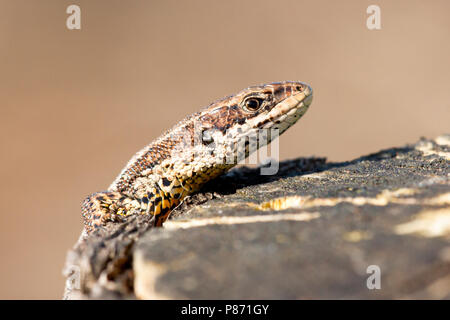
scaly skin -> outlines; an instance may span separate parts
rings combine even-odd
[[[107,191],[93,194],[85,199],[82,208],[86,233],[101,227],[108,221],[120,221],[121,217],[133,214],[150,214],[155,217],[154,222],[156,226],[161,226],[171,212],[187,196],[199,190],[204,184],[229,170],[240,160],[246,157],[252,152],[270,142],[276,136],[269,134],[266,140],[249,141],[242,149],[239,142],[253,134],[260,129],[278,129],[280,135],[296,122],[307,110],[312,100],[312,89],[306,84],[299,82],[282,82],[250,87],[236,94],[217,101],[202,110],[186,118],[140,151],[131,159]]]

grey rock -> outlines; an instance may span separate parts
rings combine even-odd
[[[450,299],[450,136],[446,135],[433,140],[422,139],[413,145],[385,150],[347,162],[333,163],[321,158],[302,158],[281,162],[278,174],[271,176],[260,176],[258,168],[238,168],[208,184],[200,193],[189,198],[172,215],[163,228],[152,228],[148,223],[150,217],[130,217],[124,224],[111,224],[108,228],[81,241],[69,252],[65,274],[72,279],[76,270],[77,286],[67,285],[65,299],[172,299],[400,299],[409,298]],[[369,289],[366,283],[373,284],[373,272],[380,270],[380,289]]]

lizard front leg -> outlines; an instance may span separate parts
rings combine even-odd
[[[155,223],[154,225],[159,227],[162,226],[163,222],[166,221],[173,209],[177,207],[181,202],[182,200],[178,198],[175,198],[170,194],[163,193],[156,197],[153,207],[153,213],[155,216]]]
[[[143,209],[141,203],[142,201],[130,197],[119,192],[110,192],[106,191],[92,194],[85,199],[82,206],[82,212],[86,231],[89,233],[100,227],[104,226],[107,221],[121,221],[124,216],[137,213],[142,213]]]
[[[133,198],[118,192],[107,192],[109,191],[95,193],[86,198],[83,203],[82,210],[85,228],[88,234],[89,233],[103,226],[109,221],[116,222],[121,222],[123,217],[133,214],[150,214],[155,216],[154,225],[159,227],[166,220],[170,213],[181,201],[181,196],[174,195],[164,192],[158,188],[140,198]]]

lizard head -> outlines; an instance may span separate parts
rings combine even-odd
[[[213,103],[201,112],[199,119],[202,127],[206,130],[212,129],[221,132],[229,138],[234,138],[259,129],[278,129],[280,135],[299,120],[307,110],[312,101],[312,88],[303,82],[285,81],[287,82],[281,82],[249,87],[234,95],[225,98]]]
[[[281,83],[274,83],[266,85],[253,87],[243,90],[241,100],[239,105],[244,117],[246,117],[248,125],[254,129],[279,129],[281,134],[300,119],[307,110],[312,101],[312,89],[306,84],[299,82],[283,82]]]
[[[281,134],[283,132],[300,119],[307,110],[312,101],[312,89],[306,84],[300,82],[286,81],[287,82],[274,83],[249,87],[234,95],[227,97],[212,104],[203,111],[200,119],[203,125],[212,129],[220,130],[224,132],[234,127],[243,126],[248,129],[279,129]]]
[[[247,156],[255,150],[255,145],[250,151],[248,147],[250,136],[255,136],[259,147],[271,142],[275,137],[281,134],[298,121],[307,110],[312,101],[312,89],[306,84],[299,82],[287,81],[278,83],[273,83],[247,88],[234,95],[225,98],[213,103],[203,110],[196,119],[199,123],[201,140],[203,145],[207,145],[213,150],[223,155],[231,152],[235,154],[239,144],[244,141],[245,145],[245,155]],[[275,134],[272,129],[278,130]],[[264,135],[264,139],[259,138]]]

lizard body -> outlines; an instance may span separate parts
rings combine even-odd
[[[207,182],[226,172],[237,164],[237,160],[245,158],[251,153],[271,141],[275,136],[268,134],[267,139],[259,139],[255,142],[246,141],[243,148],[239,148],[240,144],[247,136],[261,129],[277,129],[280,135],[296,122],[307,110],[312,100],[312,89],[303,82],[282,82],[250,87],[213,103],[202,110],[187,117],[136,154],[129,162],[106,191],[92,194],[84,200],[82,207],[85,229],[87,233],[101,227],[108,221],[120,221],[121,217],[133,214],[150,214],[155,217],[154,222],[156,226],[161,226],[173,209],[187,196],[197,191]]]

